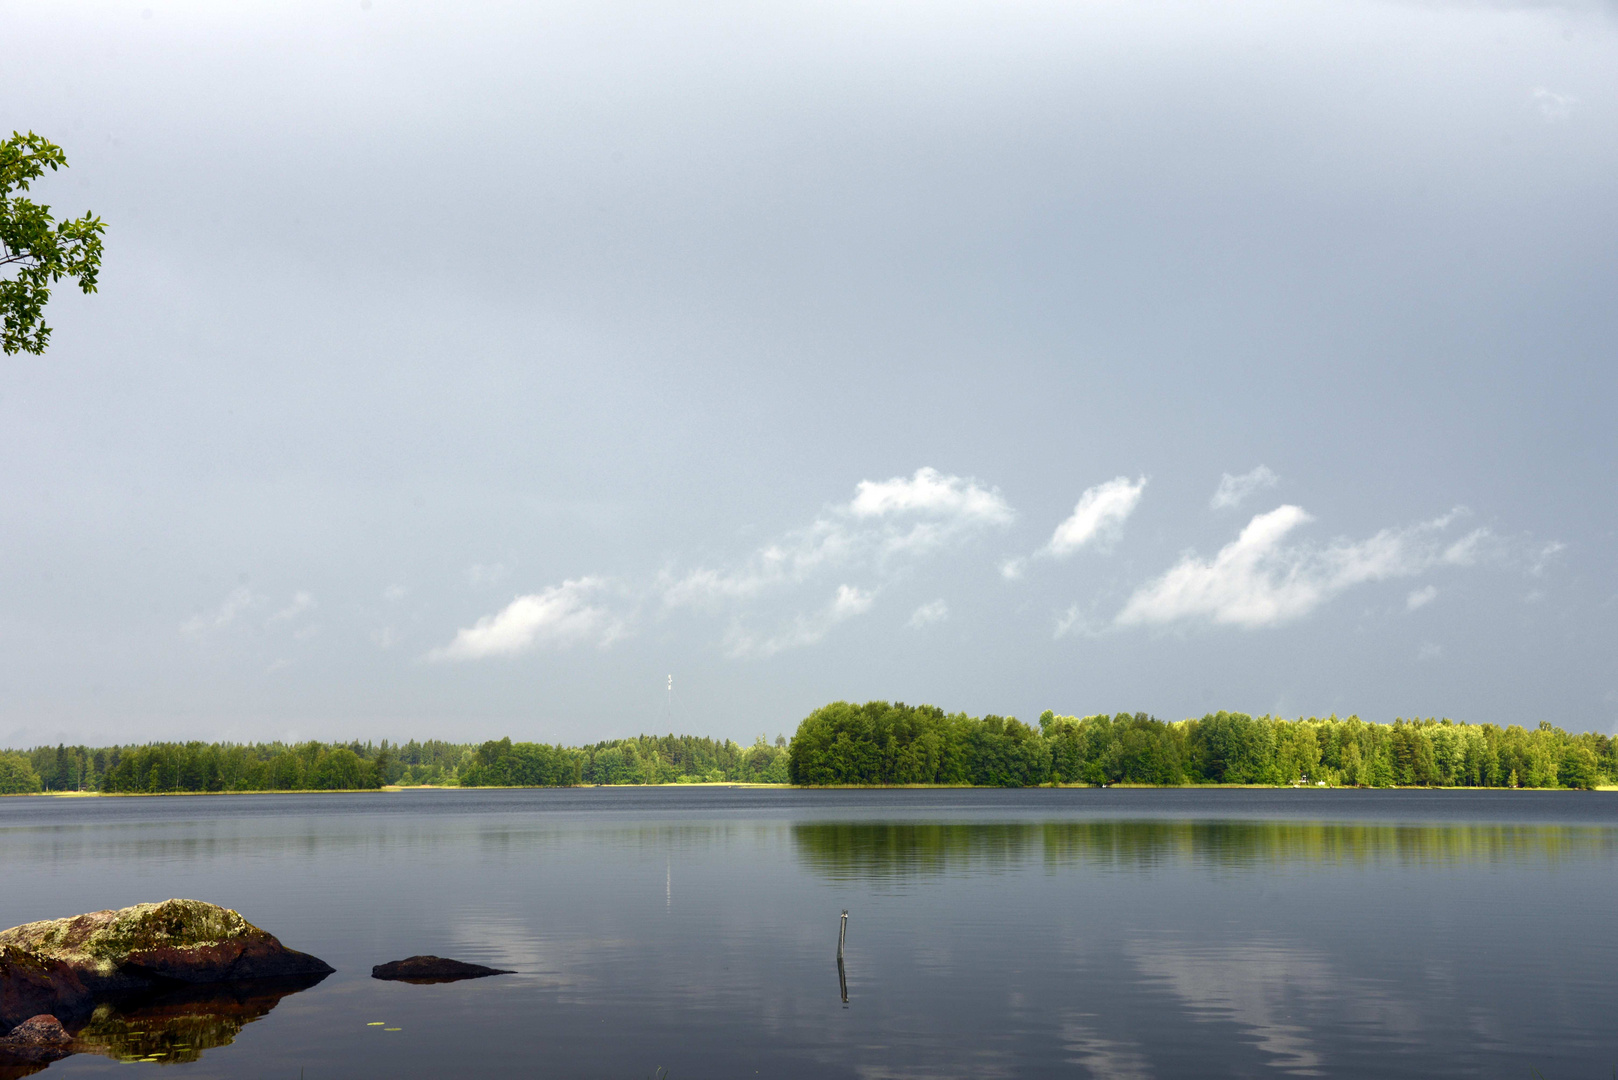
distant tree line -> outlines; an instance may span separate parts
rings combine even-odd
[[[512,741],[372,743],[165,743],[97,748],[59,745],[24,752],[0,751],[0,794],[57,791],[128,793],[375,789],[385,785],[548,786],[723,782],[791,783],[802,785],[966,785],[1016,787],[1050,784],[1217,784],[1583,788],[1618,782],[1618,740],[1594,733],[1571,734],[1544,721],[1533,728],[1400,719],[1388,725],[1338,717],[1293,719],[1222,712],[1170,723],[1140,713],[1075,717],[1044,713],[1036,726],[994,715],[975,718],[929,706],[836,702],[815,711],[801,723],[792,740],[759,738],[750,746],[703,737],[643,735],[577,747]]]
[[[643,735],[576,748],[512,742],[509,738],[478,745],[460,776],[460,786],[501,786],[622,785],[707,782],[787,783],[788,749],[783,735],[772,744],[761,734],[752,746],[743,747],[733,741],[671,734],[664,736]]]
[[[1008,717],[947,714],[937,707],[873,701],[862,706],[839,701],[815,711],[802,722],[790,746],[789,777],[801,785],[962,784],[1017,787],[1051,783],[1106,785],[1121,783],[1164,785],[1208,783],[1350,786],[1592,787],[1618,781],[1618,741],[1593,732],[1573,735],[1544,721],[1531,729],[1428,719],[1379,724],[1348,717],[1286,719],[1225,712],[1169,723],[1141,713],[1076,717],[1044,713],[1037,728]]]
[[[476,745],[442,741],[242,744],[192,742],[103,747],[73,746],[39,747],[27,752],[0,751],[0,794],[82,791],[116,793],[217,792],[377,789],[385,785],[534,786],[692,782],[787,782],[787,753],[784,735],[771,744],[762,736],[749,748],[733,742],[673,734],[607,741],[574,748],[499,740]]]
[[[101,791],[111,793],[195,792],[275,790],[343,790],[377,788],[386,783],[436,783],[453,779],[469,747],[435,740],[392,745],[385,740],[380,745],[369,742],[284,744],[280,742],[247,744],[188,742],[95,748],[84,746],[39,747],[27,752],[0,752],[0,794],[42,791]]]

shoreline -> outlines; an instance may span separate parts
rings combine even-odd
[[[410,791],[617,790],[655,789],[730,788],[789,791],[962,790],[1110,790],[1115,789],[1177,791],[1194,790],[1252,790],[1325,792],[1329,791],[1534,792],[1555,792],[1577,794],[1618,791],[1618,785],[1598,785],[1595,789],[1416,785],[1379,787],[1246,784],[1199,784],[1165,785],[1119,783],[1103,786],[1084,784],[1047,784],[1016,788],[975,785],[918,784],[894,785],[800,785],[747,782],[700,782],[641,784],[522,785],[466,787],[443,785],[387,785],[380,788],[138,792],[56,791],[3,794],[0,799],[49,797],[55,799],[241,796],[264,795],[304,796],[340,794],[382,795]]]

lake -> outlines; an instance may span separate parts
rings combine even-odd
[[[316,986],[170,1001],[103,1018],[95,1035],[103,1049],[50,1065],[50,1077],[103,1074],[140,1058],[182,1077],[654,1077],[1049,1077],[1404,1076],[1612,1077],[1618,1057],[1618,920],[1618,794],[1569,792],[1108,789],[821,791],[706,788],[606,788],[75,799],[0,798],[0,926],[177,896],[219,902],[338,970]],[[371,965],[424,952],[517,970],[517,974],[451,984],[415,985],[371,980]],[[835,955],[842,910],[850,912],[842,980]]]

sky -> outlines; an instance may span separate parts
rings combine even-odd
[[[164,739],[512,738],[573,743],[668,729],[750,742],[833,700],[901,700],[979,715],[1142,711],[1173,720],[1217,710],[1618,728],[1618,7],[1610,3],[1205,2],[423,3],[400,0],[216,3],[0,0],[7,57],[0,132],[35,130],[63,146],[71,166],[33,189],[64,216],[94,211],[109,224],[99,293],[57,287],[47,354],[0,357],[0,745]]]

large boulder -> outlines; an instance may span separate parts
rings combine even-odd
[[[246,921],[235,911],[195,900],[175,899],[19,926],[0,933],[0,1031],[43,1013],[63,1019],[87,1014],[100,999],[153,990],[167,985],[329,974],[333,969],[318,958],[284,947],[274,936]]]

